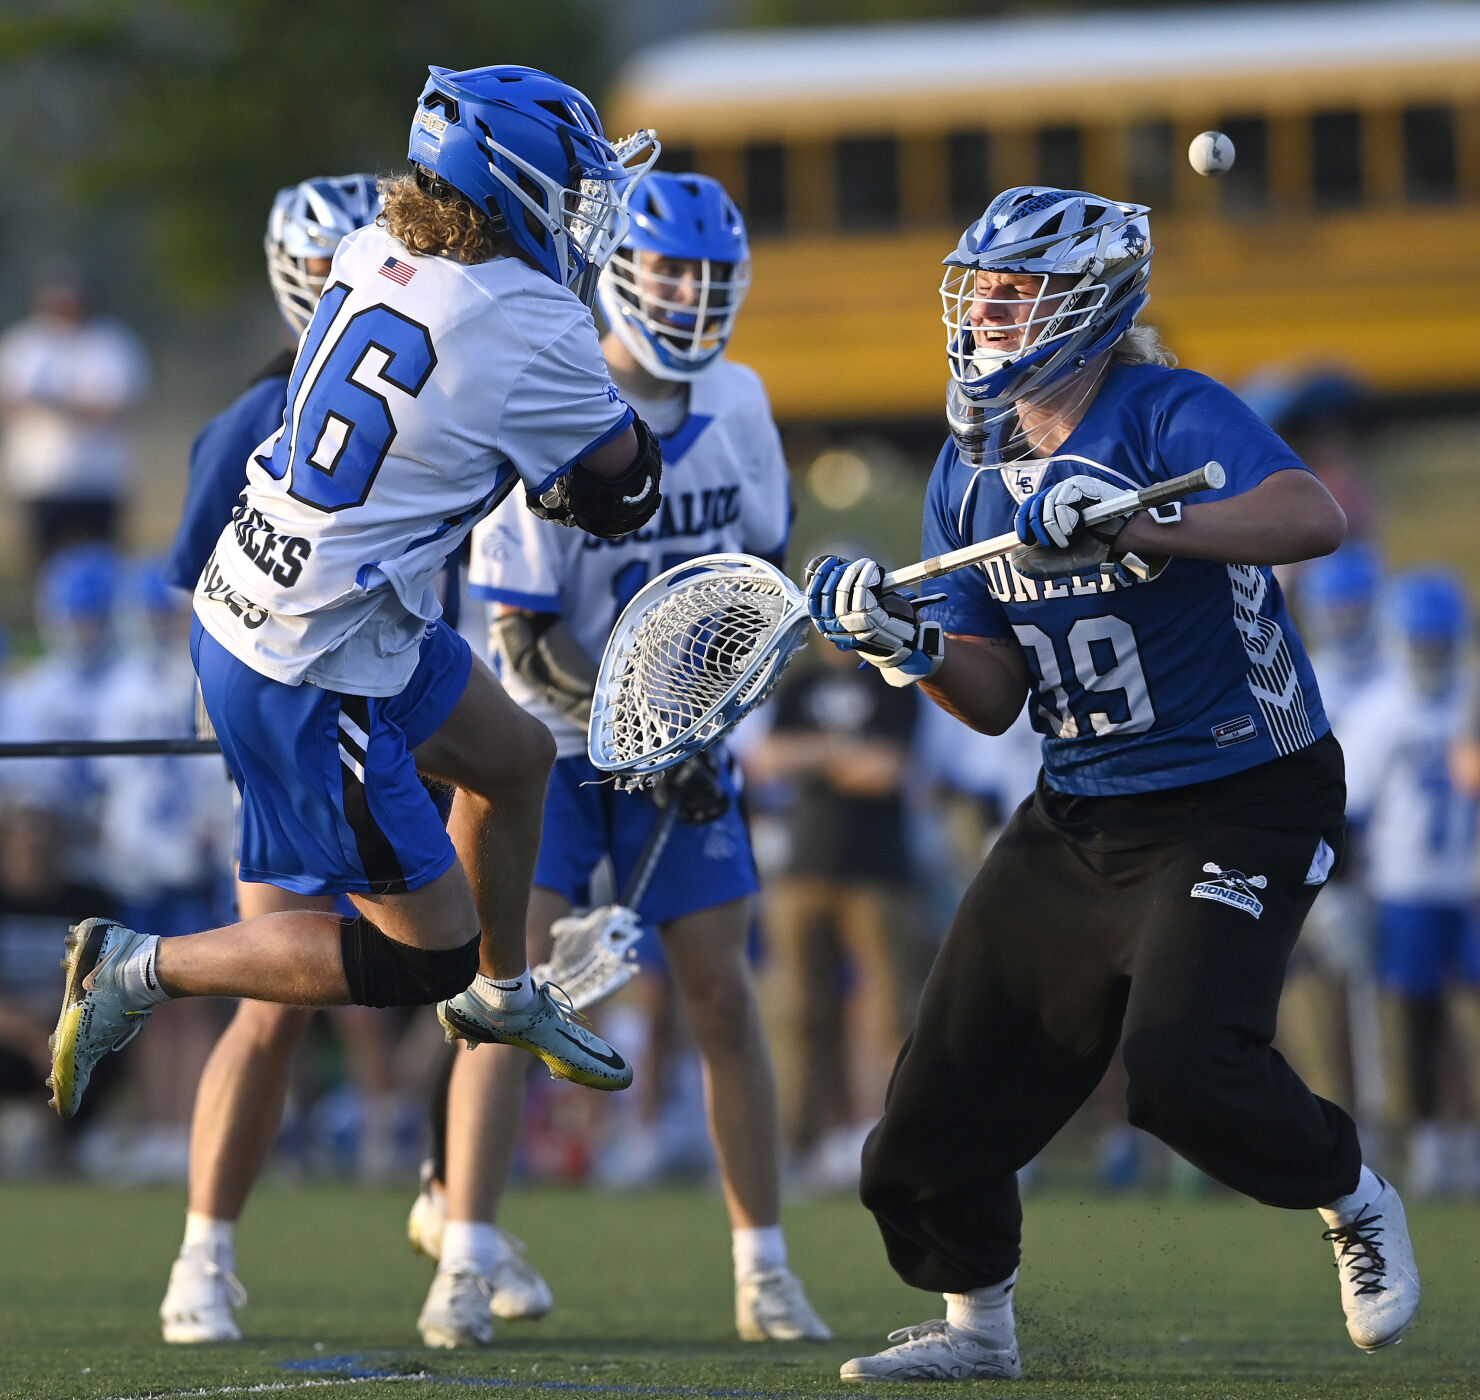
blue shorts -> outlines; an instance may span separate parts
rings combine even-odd
[[[1381,986],[1412,997],[1436,998],[1451,982],[1480,983],[1480,937],[1470,908],[1460,905],[1438,905],[1380,902],[1377,906],[1379,942],[1377,970]]]
[[[545,803],[542,842],[533,883],[560,894],[575,904],[583,902],[592,872],[604,855],[610,855],[619,900],[659,813],[649,794],[620,792],[584,757],[577,755],[556,760]],[[732,778],[727,774],[723,781],[732,798],[729,809],[716,821],[701,825],[676,823],[638,909],[645,923],[658,925],[753,894],[759,887],[747,830],[741,815]]]
[[[466,687],[472,664],[469,644],[442,621],[431,625],[421,646],[417,666],[404,691],[391,697],[345,695],[308,684],[290,686],[264,677],[223,648],[196,620],[192,630],[192,652],[205,704],[242,799],[240,877],[304,894],[387,894],[419,888],[440,876],[457,857],[434,802],[418,776],[412,751],[444,724]]]

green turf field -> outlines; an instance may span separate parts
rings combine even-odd
[[[242,1316],[249,1340],[236,1347],[169,1349],[159,1341],[155,1312],[182,1224],[178,1192],[0,1185],[0,1396],[30,1399],[234,1394],[452,1400],[481,1393],[520,1397],[751,1397],[858,1394],[836,1380],[839,1361],[880,1344],[886,1330],[938,1314],[939,1299],[904,1288],[888,1271],[868,1217],[847,1198],[796,1204],[789,1213],[793,1258],[838,1340],[815,1348],[740,1344],[731,1330],[728,1239],[717,1197],[703,1190],[623,1197],[556,1191],[522,1193],[511,1202],[506,1225],[526,1238],[557,1293],[557,1310],[540,1324],[502,1324],[497,1348],[479,1353],[432,1352],[418,1347],[413,1325],[431,1266],[408,1251],[401,1228],[410,1193],[330,1186],[264,1189],[253,1202],[240,1237],[240,1273],[253,1298]],[[989,1393],[1024,1400],[1145,1400],[1150,1397],[1468,1397],[1480,1394],[1480,1207],[1426,1206],[1410,1212],[1427,1297],[1417,1326],[1399,1348],[1365,1357],[1344,1339],[1330,1255],[1315,1215],[1277,1213],[1231,1197],[1110,1199],[1062,1190],[1030,1196],[1018,1319],[1026,1377],[1018,1383],[868,1388],[875,1394]]]

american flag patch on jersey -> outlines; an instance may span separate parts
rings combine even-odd
[[[403,286],[407,285],[415,274],[416,270],[410,263],[389,256],[378,270],[380,275],[384,276]]]

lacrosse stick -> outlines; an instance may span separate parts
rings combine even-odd
[[[634,596],[619,618],[602,656],[588,733],[588,755],[596,768],[614,774],[617,787],[634,790],[651,784],[663,772],[714,743],[766,698],[807,636],[810,622],[803,593],[775,565],[744,554],[717,554],[699,557],[657,576]],[[1226,477],[1220,463],[1210,462],[1196,471],[1087,506],[1080,515],[1083,523],[1094,524],[1222,486]],[[905,586],[1007,554],[1023,545],[1013,531],[892,571],[883,578],[881,590]]]
[[[678,818],[679,803],[675,800],[662,808],[617,904],[601,906],[581,915],[567,915],[551,924],[552,944],[549,960],[531,969],[536,983],[553,982],[565,992],[575,1010],[583,1010],[608,997],[625,985],[639,970],[634,950],[643,930],[637,911]]]

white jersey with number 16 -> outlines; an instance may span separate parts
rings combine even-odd
[[[271,679],[372,696],[396,694],[410,678],[426,626],[441,614],[433,582],[446,559],[515,479],[539,487],[626,426],[632,416],[606,372],[592,316],[576,296],[515,257],[467,265],[446,258],[415,257],[385,231],[367,226],[340,243],[323,296],[299,347],[289,387],[285,425],[250,457],[242,501],[217,544],[196,591],[195,608],[204,628],[239,659]]]

